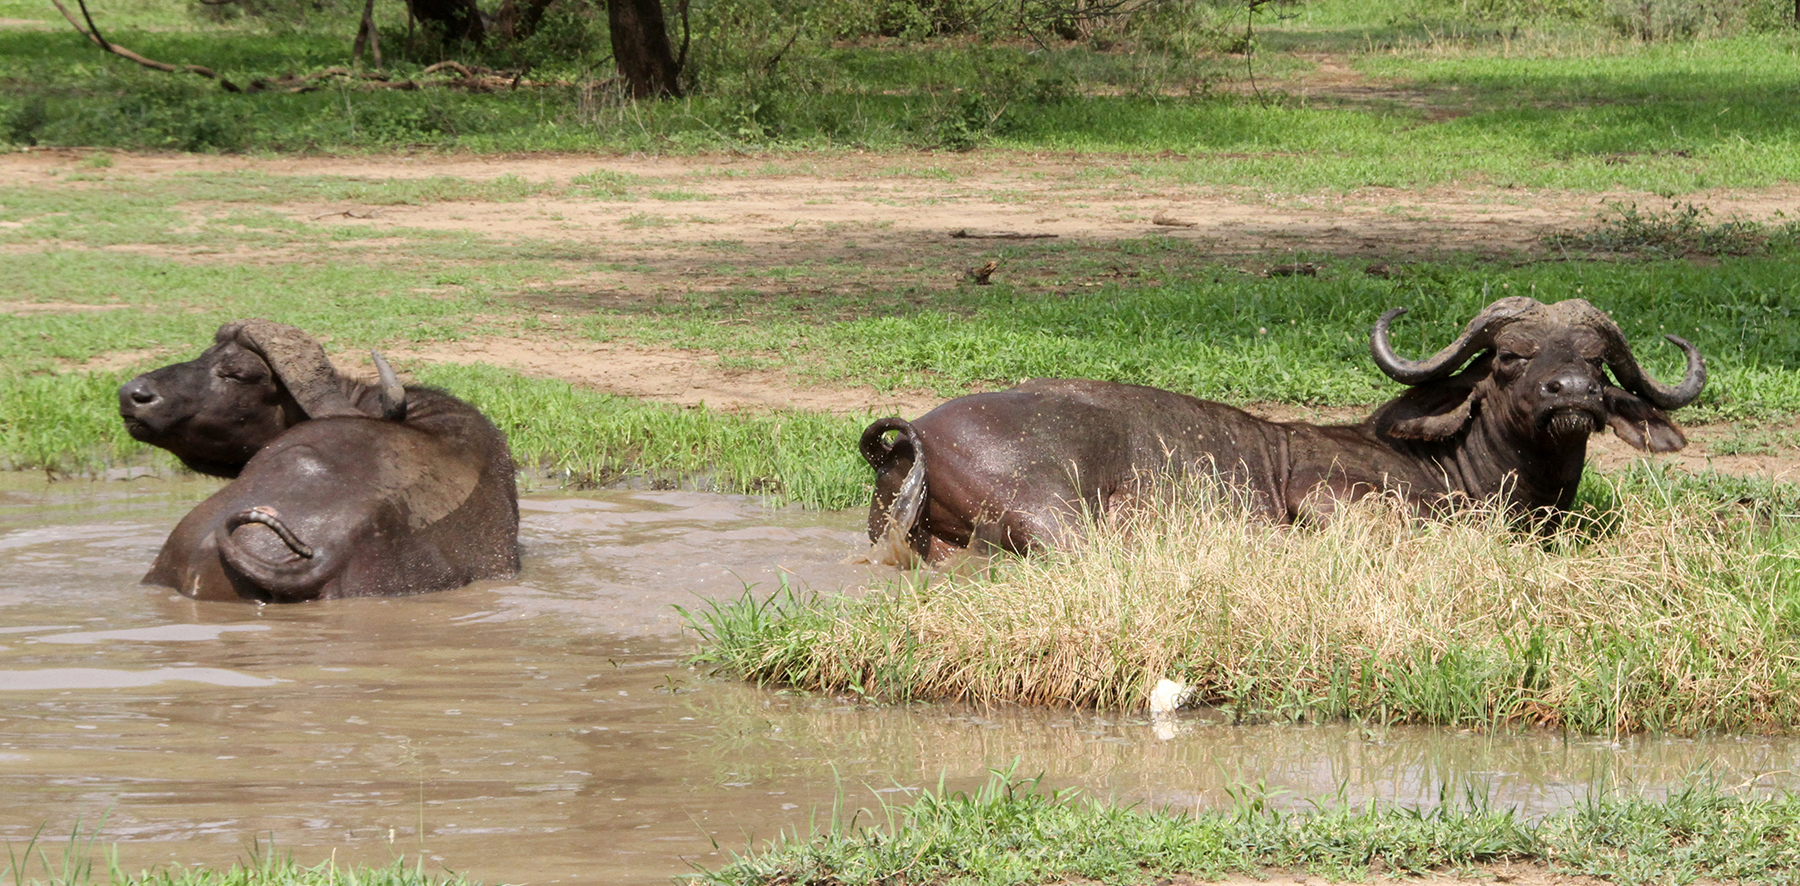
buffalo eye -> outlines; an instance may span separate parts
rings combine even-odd
[[[1502,368],[1510,370],[1518,368],[1524,360],[1523,356],[1517,353],[1508,351],[1499,351],[1496,357],[1497,364]]]
[[[266,374],[258,367],[221,365],[215,373],[220,377],[229,381],[245,384],[259,384],[266,381]]]

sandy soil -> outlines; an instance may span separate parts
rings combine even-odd
[[[0,178],[31,187],[88,187],[95,179],[152,179],[225,171],[252,171],[274,176],[329,176],[372,182],[450,177],[484,183],[506,176],[556,185],[549,195],[513,200],[429,200],[407,203],[287,202],[261,206],[315,228],[460,232],[539,248],[554,243],[563,275],[532,296],[542,328],[527,334],[394,350],[400,360],[486,362],[634,397],[727,409],[801,408],[845,412],[924,413],[940,400],[928,393],[811,385],[783,372],[729,370],[707,351],[582,343],[556,335],[571,316],[705,291],[730,289],[784,295],[966,286],[967,270],[997,260],[995,278],[1044,290],[1102,285],[1108,277],[1154,275],[1167,263],[1229,263],[1245,273],[1267,273],[1301,259],[1331,258],[1327,273],[1403,272],[1406,261],[1452,252],[1478,252],[1506,261],[1544,257],[1543,235],[1588,226],[1609,202],[1663,208],[1671,201],[1649,193],[1574,194],[1502,188],[1364,189],[1348,194],[1282,195],[1183,185],[1132,169],[1159,159],[987,152],[675,157],[595,156],[266,158],[115,154],[104,167],[86,162],[88,151],[35,150],[0,156]],[[1765,429],[1760,454],[1721,454],[1721,440],[1741,445],[1744,428],[1712,426],[1691,429],[1695,444],[1671,459],[1683,465],[1792,479],[1800,476],[1793,428]],[[1763,218],[1800,212],[1800,187],[1748,192],[1716,190],[1676,198],[1709,207],[1717,218]],[[198,262],[287,261],[294,255],[133,246]],[[1175,248],[1149,260],[1109,247],[1151,236],[1165,237]],[[1596,458],[1605,466],[1638,457],[1609,435],[1598,440]],[[592,196],[570,195],[570,186],[597,172],[623,183]],[[1279,418],[1352,420],[1354,411],[1258,410]],[[196,222],[242,210],[243,204],[184,204]],[[0,313],[43,311],[55,306],[0,301]],[[140,357],[102,354],[88,369]],[[1024,255],[1032,246],[1061,250]]]

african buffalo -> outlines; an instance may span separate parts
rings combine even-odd
[[[482,578],[512,575],[518,570],[518,511],[513,462],[504,435],[473,407],[439,390],[402,386],[379,355],[374,355],[382,383],[369,385],[336,372],[319,344],[295,327],[254,319],[226,324],[199,358],[142,374],[120,388],[118,407],[132,437],[169,450],[195,471],[235,479],[191,511],[170,534],[143,583],[170,587],[194,598],[286,602],[356,596],[401,595],[454,588]]]
[[[1514,515],[1552,529],[1572,503],[1582,472],[1588,437],[1606,425],[1637,448],[1666,453],[1685,446],[1685,437],[1663,412],[1689,404],[1703,389],[1706,368],[1697,348],[1675,335],[1666,338],[1686,353],[1686,377],[1675,387],[1662,386],[1639,367],[1619,327],[1605,314],[1580,298],[1547,305],[1522,296],[1496,300],[1471,321],[1457,341],[1418,363],[1397,357],[1388,344],[1388,327],[1405,309],[1390,309],[1373,325],[1371,347],[1376,364],[1390,377],[1412,387],[1357,424],[1329,426],[1264,420],[1231,406],[1147,387],[1089,380],[1036,379],[1007,390],[952,399],[913,422],[887,417],[865,429],[859,448],[878,475],[868,523],[871,541],[889,540],[897,557],[935,562],[977,541],[1015,552],[1059,544],[1079,511],[1099,513],[1138,490],[1144,477],[1209,471],[1243,492],[1252,511],[1281,524],[1323,518],[1341,504],[1377,491],[1393,491],[1426,508],[1454,501],[1498,499]]]

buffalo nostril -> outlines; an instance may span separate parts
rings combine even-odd
[[[1544,383],[1543,388],[1546,393],[1551,394],[1556,394],[1561,392],[1563,388],[1563,383],[1559,380],[1554,379]]]
[[[156,390],[140,378],[132,381],[123,386],[120,391],[121,403],[127,403],[140,407],[150,405],[158,401],[160,397]]]

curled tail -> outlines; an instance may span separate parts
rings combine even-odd
[[[224,563],[269,595],[271,599],[286,601],[311,598],[317,595],[334,568],[329,557],[317,556],[315,550],[300,539],[273,508],[259,506],[240,511],[227,518],[216,532],[216,547]],[[285,562],[271,561],[245,548],[233,536],[234,530],[251,523],[260,524],[270,529],[298,559]]]
[[[871,559],[904,567],[909,566],[926,553],[920,544],[926,539],[916,530],[927,496],[926,460],[918,433],[910,423],[897,417],[876,420],[863,432],[860,442],[860,453],[877,473],[877,486],[871,509],[869,529],[872,544]],[[910,466],[884,510],[881,500],[882,479],[896,468],[898,460],[910,457]],[[887,440],[888,432],[898,433],[892,443]]]

